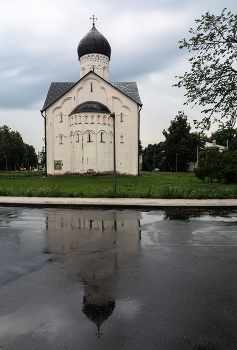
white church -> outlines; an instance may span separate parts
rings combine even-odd
[[[53,175],[60,175],[68,173],[84,173],[90,171],[101,173],[112,172],[114,168],[113,157],[113,144],[114,140],[113,129],[113,122],[115,126],[116,169],[118,173],[125,174],[137,175],[139,171],[139,156],[138,152],[139,142],[140,111],[142,106],[136,82],[109,82],[109,65],[111,54],[110,42],[95,28],[94,15],[92,28],[80,41],[77,50],[80,67],[80,80],[76,82],[53,82],[50,87],[41,113],[45,120],[45,136],[47,167],[47,173]]]

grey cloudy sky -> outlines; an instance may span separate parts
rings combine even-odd
[[[233,0],[94,0],[87,1],[76,0],[0,0],[0,41],[1,45],[0,76],[1,85],[0,94],[0,125],[6,124],[12,129],[20,132],[25,142],[34,146],[37,152],[42,149],[44,133],[43,119],[40,113],[49,87],[51,82],[75,82],[79,80],[79,64],[76,51],[79,41],[91,28],[91,22],[89,18],[94,14],[97,18],[96,27],[110,42],[112,53],[110,64],[110,82],[117,82],[136,81],[138,86],[143,106],[141,114],[141,140],[144,147],[151,143],[159,142],[163,140],[162,130],[167,128],[179,110],[184,110],[191,125],[194,119],[200,119],[200,109],[189,106],[183,106],[185,91],[171,86],[176,82],[175,75],[181,75],[189,69],[188,51],[178,49],[178,41],[188,36],[189,27],[195,27],[195,20],[208,11],[218,16],[225,6],[230,12],[237,13],[237,2]]]

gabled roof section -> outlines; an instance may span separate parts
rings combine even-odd
[[[44,105],[41,111],[42,112],[44,111],[51,105],[55,102],[67,92],[74,86],[87,76],[87,75],[92,74],[96,75],[98,77],[108,84],[112,86],[130,98],[134,101],[141,106],[142,106],[137,86],[138,85],[134,82],[126,82],[114,83],[110,83],[95,73],[91,71],[92,72],[89,72],[82,78],[77,82],[55,82],[51,83]]]
[[[42,109],[42,111],[46,110],[46,109],[73,87],[76,83],[74,82],[52,82],[48,91],[44,105]]]
[[[142,105],[139,94],[136,82],[120,82],[116,83],[111,83],[111,85],[112,85],[126,95],[136,102],[140,105]]]

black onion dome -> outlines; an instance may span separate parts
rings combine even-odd
[[[95,101],[87,101],[80,104],[76,107],[73,110],[70,114],[83,113],[87,112],[98,113],[111,113],[107,106],[99,102]]]
[[[111,48],[109,43],[105,37],[96,29],[94,25],[93,25],[92,29],[83,37],[79,43],[77,50],[79,59],[84,55],[93,53],[102,54],[106,56],[110,59],[111,53]]]

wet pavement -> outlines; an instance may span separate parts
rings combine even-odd
[[[0,320],[0,349],[5,350],[49,349],[124,350],[144,349],[177,350],[181,349],[212,350],[217,349],[234,350],[237,346],[237,211],[160,210],[152,211],[131,210],[42,209],[14,207],[0,207],[0,293],[1,297]]]

